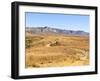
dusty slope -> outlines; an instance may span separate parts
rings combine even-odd
[[[27,45],[26,50],[26,68],[29,67],[58,67],[67,66],[71,66],[88,65],[89,63],[89,38],[84,36],[82,37],[78,36],[74,36],[58,35],[26,35],[26,47]]]

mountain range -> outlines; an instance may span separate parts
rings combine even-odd
[[[78,30],[77,31],[73,30],[68,30],[55,28],[44,26],[46,27],[26,27],[25,30],[27,33],[36,34],[58,34],[69,35],[82,36],[88,36],[89,34],[89,33],[84,31]]]

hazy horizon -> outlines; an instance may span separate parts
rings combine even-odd
[[[47,27],[60,29],[64,30],[68,30],[81,31],[89,32],[89,16],[87,15],[77,15],[65,14],[67,15],[63,14],[58,14],[44,13],[40,13],[26,12],[25,15],[26,19],[25,17],[25,23],[26,21],[25,26],[28,27],[43,27],[47,26]]]
[[[89,33],[89,32],[82,30],[76,30],[68,29],[71,31],[81,31]],[[69,30],[67,29],[57,28],[53,27],[49,27],[49,28],[53,28],[63,30]],[[25,27],[28,28],[40,28],[40,27]],[[45,26],[43,27],[42,25],[41,28],[48,27],[49,26]]]

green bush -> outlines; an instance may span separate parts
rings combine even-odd
[[[32,39],[27,37],[26,36],[25,42],[25,46],[26,48],[31,47],[32,43]]]

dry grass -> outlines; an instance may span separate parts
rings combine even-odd
[[[60,35],[33,35],[29,36],[29,35],[27,36],[26,34],[26,61],[25,65],[26,63],[26,68],[33,67],[39,67],[37,68],[42,67],[58,67],[69,66],[73,66],[88,65],[89,63],[89,37],[72,36]]]

